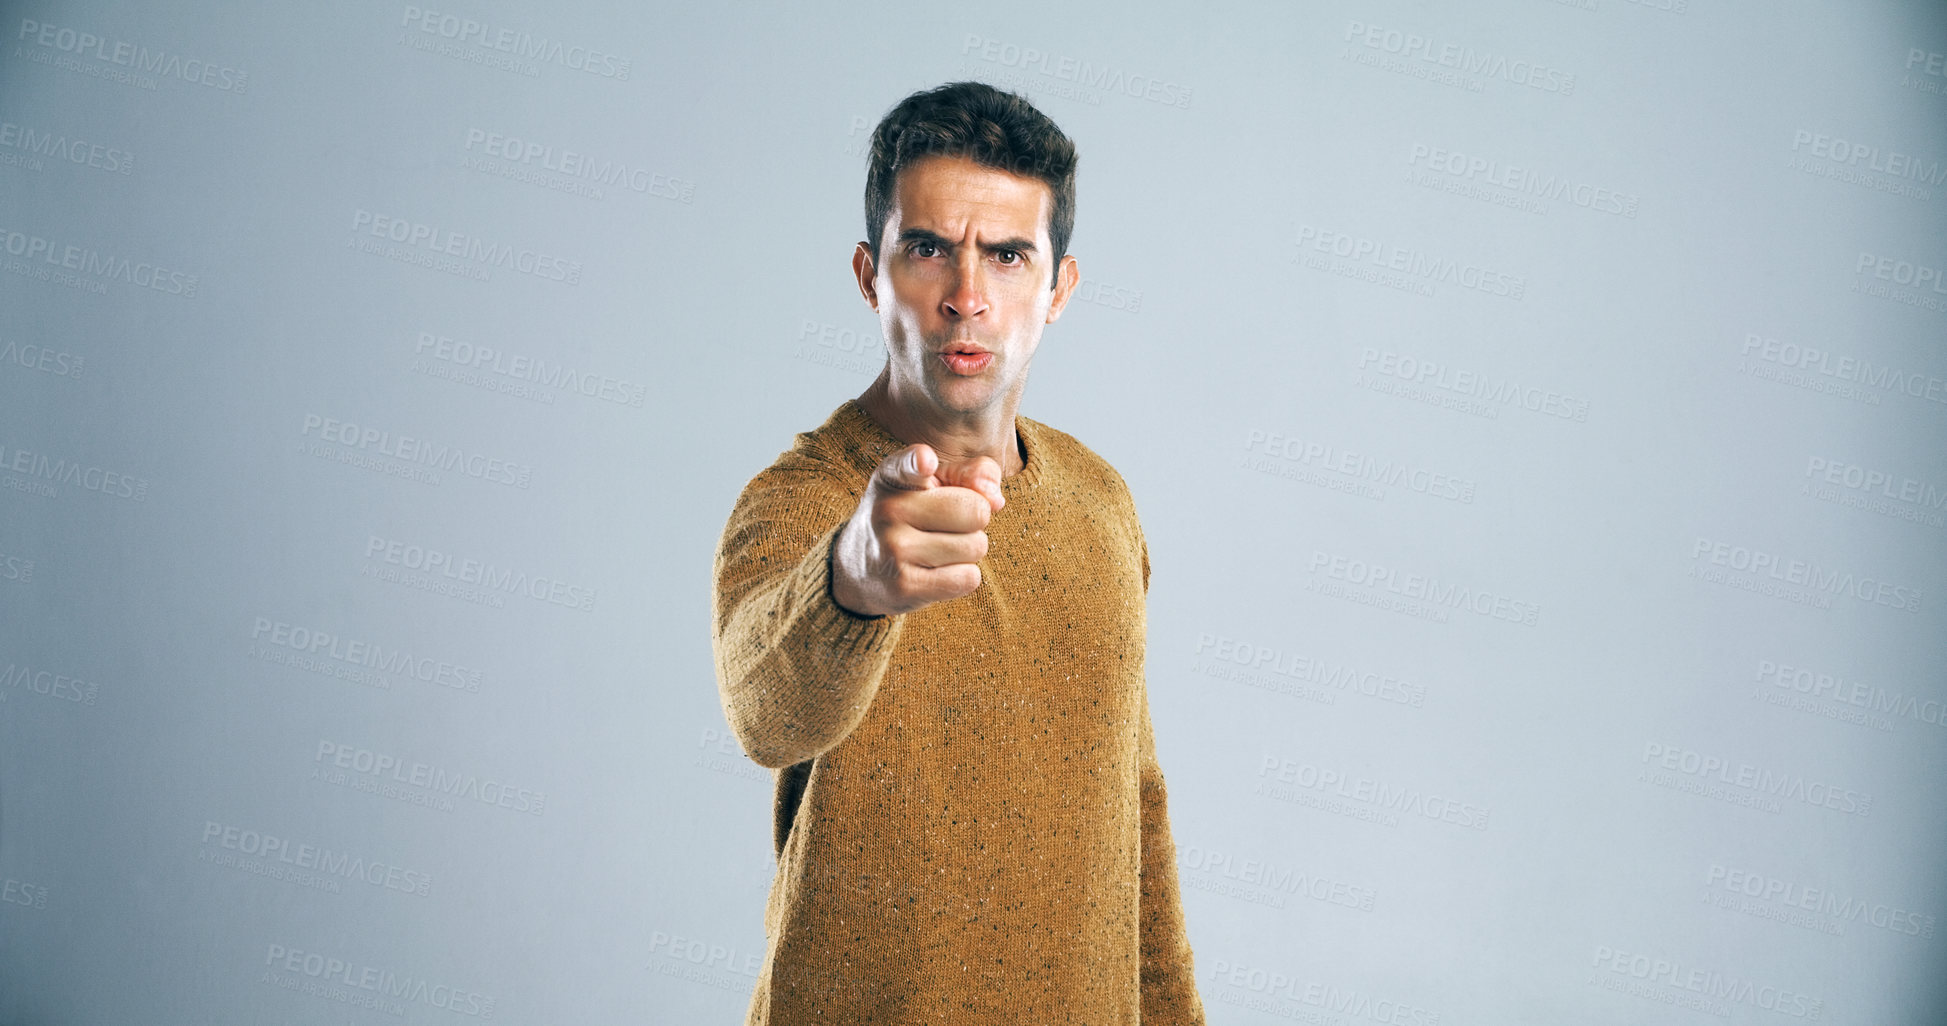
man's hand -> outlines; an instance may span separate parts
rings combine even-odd
[[[1000,488],[1001,466],[986,456],[943,467],[935,450],[923,443],[914,443],[888,456],[873,472],[856,512],[836,538],[831,561],[833,596],[842,608],[864,616],[898,614],[972,593],[982,583],[978,562],[989,549],[984,527],[1005,502]]]

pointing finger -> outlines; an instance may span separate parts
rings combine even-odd
[[[944,468],[940,472],[943,481],[980,492],[996,512],[1006,503],[1000,485],[1002,474],[1000,463],[990,457],[980,456],[967,461]]]

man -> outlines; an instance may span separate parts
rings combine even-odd
[[[1016,413],[1042,327],[1057,320],[1078,282],[1077,260],[1065,253],[1074,216],[1074,145],[1022,97],[965,81],[910,96],[887,114],[874,132],[865,201],[868,239],[852,255],[859,289],[880,318],[889,359],[878,379],[749,482],[737,500],[716,553],[712,641],[725,717],[752,760],[778,770],[773,836],[778,864],[765,914],[768,948],[746,1021],[754,1026],[818,1023],[1204,1023],[1179,896],[1163,776],[1156,758],[1143,671],[1148,554],[1131,495],[1117,471],[1070,435]]]

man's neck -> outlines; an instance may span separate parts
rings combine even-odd
[[[1023,468],[1025,457],[1014,425],[1018,398],[1010,395],[1000,416],[982,420],[966,420],[943,424],[929,422],[892,398],[882,377],[857,398],[858,404],[880,427],[906,444],[923,443],[934,449],[942,464],[955,464],[983,456],[990,457],[1002,466],[1002,478],[1011,477]]]

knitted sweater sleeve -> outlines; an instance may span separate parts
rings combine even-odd
[[[1166,784],[1156,754],[1146,687],[1140,703],[1139,739],[1140,743],[1141,860],[1140,875],[1141,962],[1140,977],[1142,1023],[1170,1026],[1203,1026],[1206,1017],[1195,983],[1193,953],[1189,943],[1179,888],[1174,845],[1168,817]],[[1146,595],[1150,572],[1146,541],[1142,543],[1142,571]]]
[[[904,622],[903,614],[864,617],[842,607],[832,598],[830,558],[834,542],[856,508],[857,501],[836,478],[817,470],[771,467],[751,480],[737,500],[714,556],[712,641],[719,692],[728,723],[747,755],[761,766],[781,768],[814,758],[840,743],[863,718],[884,675]]]

